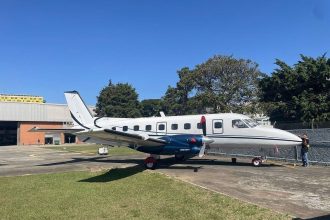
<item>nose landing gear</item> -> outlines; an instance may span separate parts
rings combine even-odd
[[[261,157],[257,157],[252,160],[252,164],[254,167],[258,167],[261,166],[262,163],[266,161],[266,158]]]

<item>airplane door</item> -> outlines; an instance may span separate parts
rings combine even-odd
[[[158,135],[166,135],[167,131],[167,126],[166,122],[157,122],[156,128],[157,134]]]
[[[212,128],[213,134],[222,134],[223,132],[223,120],[221,119],[216,119],[212,120]]]

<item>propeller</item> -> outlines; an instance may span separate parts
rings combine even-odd
[[[213,142],[214,142],[214,140],[210,138],[209,139],[206,135],[206,120],[205,116],[202,116],[201,119],[200,123],[202,128],[203,135],[202,140],[203,145],[202,146],[199,153],[199,157],[203,157],[205,153],[205,149],[207,145]]]

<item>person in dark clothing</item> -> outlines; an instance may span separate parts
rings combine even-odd
[[[301,137],[302,141],[301,154],[303,166],[305,167],[309,166],[308,156],[309,146],[309,140],[306,134],[305,134]]]

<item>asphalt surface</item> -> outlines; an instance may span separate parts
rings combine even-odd
[[[211,156],[207,156],[202,159],[194,158],[178,164],[174,159],[170,158],[162,159],[156,172],[161,172],[169,176],[248,202],[272,209],[276,211],[289,214],[301,218],[309,218],[322,217],[322,219],[330,219],[330,167],[318,166],[304,167],[285,164],[276,164],[268,162],[261,167],[252,167],[249,160],[238,160],[238,164],[232,164],[228,158],[223,158]],[[0,176],[29,175],[43,173],[62,172],[83,170],[98,171],[109,169],[117,168],[129,170],[137,166],[141,166],[145,155],[123,156],[103,156],[87,155],[57,151],[37,146],[10,146],[8,147],[0,147]],[[130,175],[135,175],[129,171]]]

